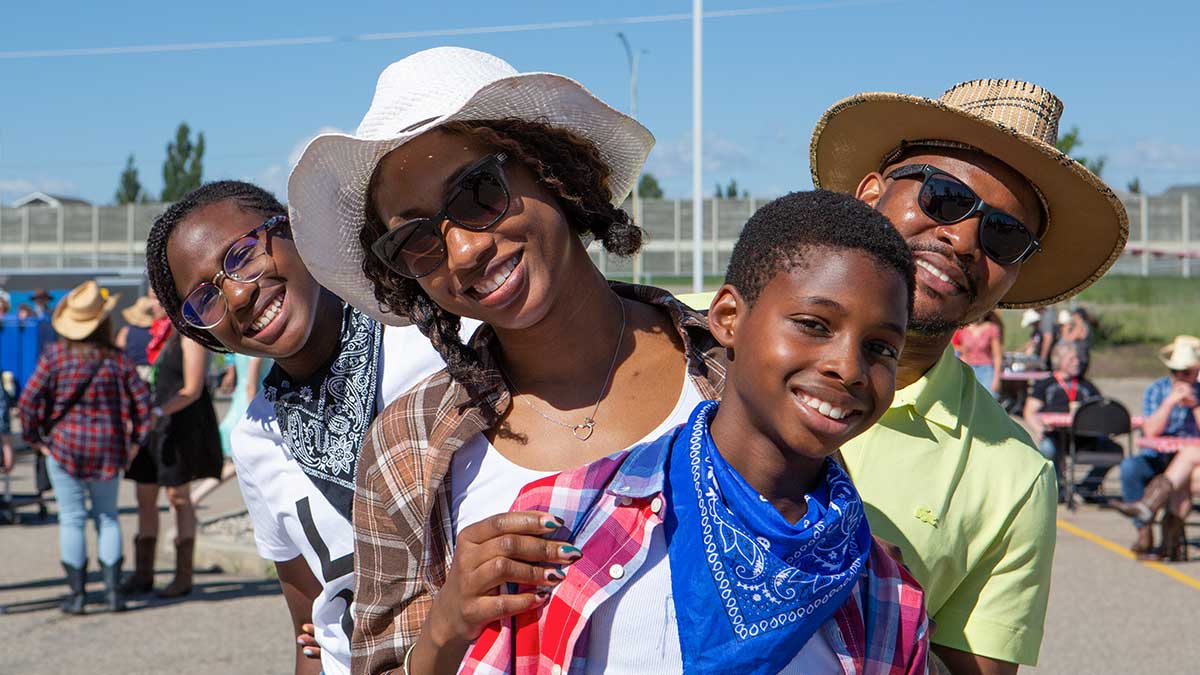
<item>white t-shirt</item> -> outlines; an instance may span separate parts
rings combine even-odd
[[[672,592],[672,581],[664,526],[660,524],[652,532],[647,558],[634,577],[615,594],[599,606],[590,620],[587,665],[587,674],[645,675],[649,673],[682,673],[683,665]],[[822,631],[818,630],[789,664],[779,672],[784,675],[806,675],[843,672],[840,664]]]
[[[258,553],[264,558],[281,563],[302,555],[323,589],[312,605],[312,619],[317,641],[322,650],[322,670],[329,675],[350,674],[350,635],[352,624],[354,538],[351,525],[316,488],[288,451],[276,421],[274,405],[266,399],[261,388],[230,438],[241,491],[253,524]],[[379,367],[380,376],[376,414],[419,381],[443,368],[445,364],[427,339],[414,326],[388,327],[383,330],[383,345]],[[479,323],[465,320],[462,334],[466,340]]]
[[[481,434],[477,434],[454,454],[450,472],[452,517],[455,535],[463,528],[496,514],[509,511],[521,488],[535,480],[557,473],[531,470],[509,461]],[[655,440],[677,426],[686,423],[690,414],[698,404],[705,400],[686,372],[680,395],[674,408],[658,427],[634,445]]]

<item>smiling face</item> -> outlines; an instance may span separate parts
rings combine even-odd
[[[219,324],[209,330],[210,334],[232,352],[281,359],[293,357],[307,344],[315,321],[321,288],[306,269],[285,227],[255,235],[268,241],[269,261],[262,276],[254,282],[242,283],[226,278],[221,281],[221,289],[228,304],[228,310]],[[265,221],[266,215],[241,208],[233,199],[227,199],[195,209],[176,226],[167,245],[167,254],[176,292],[183,300],[201,283],[212,281],[222,269],[223,259],[230,246]]]
[[[984,202],[1013,216],[1036,234],[1041,226],[1041,204],[1029,183],[1010,167],[991,157],[978,152],[950,149],[932,149],[906,156],[878,173],[869,174],[860,184],[857,196],[888,217],[909,245],[917,264],[915,302],[909,330],[927,334],[944,334],[971,322],[995,307],[1016,281],[1021,265],[1002,265],[985,256],[980,246],[978,231],[981,215],[976,214],[959,222],[947,225],[933,220],[921,210],[917,198],[922,184],[919,178],[888,179],[884,177],[900,166],[927,164],[946,172],[966,185]]]
[[[786,448],[815,459],[825,457],[878,420],[893,400],[898,357],[904,343],[907,314],[908,286],[897,271],[882,266],[866,252],[847,249],[813,249],[805,252],[811,262],[774,275],[750,308],[733,287],[726,285],[719,291],[708,316],[713,334],[733,355],[721,408],[731,402],[750,419],[750,424],[780,448]]]
[[[510,196],[507,212],[494,226],[478,232],[447,221],[438,224],[445,241],[445,260],[430,273],[417,280],[424,292],[438,305],[452,314],[478,319],[500,330],[519,330],[536,325],[588,275],[597,274],[579,237],[573,233],[554,195],[517,158],[509,157],[502,167]],[[386,155],[379,164],[373,182],[372,205],[378,218],[390,230],[403,227],[412,219],[431,217],[442,209],[464,170],[495,151],[473,139],[440,130],[419,136]]]

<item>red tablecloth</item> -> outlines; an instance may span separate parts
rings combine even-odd
[[[1200,446],[1200,437],[1176,436],[1143,436],[1137,442],[1139,447],[1146,449],[1152,449],[1161,452],[1176,452],[1185,446],[1194,445]]]
[[[1001,378],[1002,380],[1011,381],[1016,381],[1031,382],[1041,380],[1050,377],[1051,373],[1047,371],[1003,371]]]
[[[1067,412],[1051,412],[1047,413],[1039,413],[1038,418],[1044,427],[1051,429],[1065,429],[1070,427],[1071,423],[1071,414]],[[1136,429],[1140,428],[1144,420],[1143,416],[1133,416],[1131,419],[1132,428]]]

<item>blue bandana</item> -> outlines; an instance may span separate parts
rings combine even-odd
[[[806,497],[808,512],[796,525],[789,523],[722,458],[712,440],[708,425],[719,404],[709,401],[695,408],[687,426],[677,433],[668,460],[666,493],[671,507],[665,519],[675,609],[685,674],[775,675],[793,660],[811,637],[844,604],[867,563],[872,538],[859,495],[844,470],[831,459],[825,460],[822,484]]]

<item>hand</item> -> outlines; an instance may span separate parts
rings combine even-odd
[[[4,438],[1,444],[0,453],[0,473],[8,474],[14,466],[14,456],[12,446],[7,442],[7,438]]]
[[[451,645],[463,648],[478,637],[489,623],[522,613],[542,605],[549,597],[549,588],[563,582],[566,567],[582,556],[580,549],[563,542],[544,539],[562,526],[561,520],[547,513],[530,511],[499,514],[467,527],[458,535],[453,562],[445,583],[434,602],[422,631],[422,640],[432,640],[430,646],[440,650]],[[507,582],[538,587],[536,591],[512,594],[500,593]]]
[[[141,449],[137,447],[133,447],[129,453],[123,470],[126,475],[129,471],[137,456]]]
[[[228,395],[232,393],[236,385],[236,370],[232,367],[227,368],[222,377],[218,388],[220,393]]]
[[[1172,386],[1166,399],[1173,405],[1182,405],[1184,400],[1190,397],[1194,397],[1194,388],[1189,384],[1181,382],[1175,382]]]
[[[51,455],[50,450],[48,446],[44,444],[39,444],[35,447],[39,453],[46,457],[50,457]]]
[[[312,623],[301,625],[302,632],[297,637],[297,642],[302,648],[302,652],[307,658],[320,660],[321,656],[321,648],[315,638],[315,628]]]

